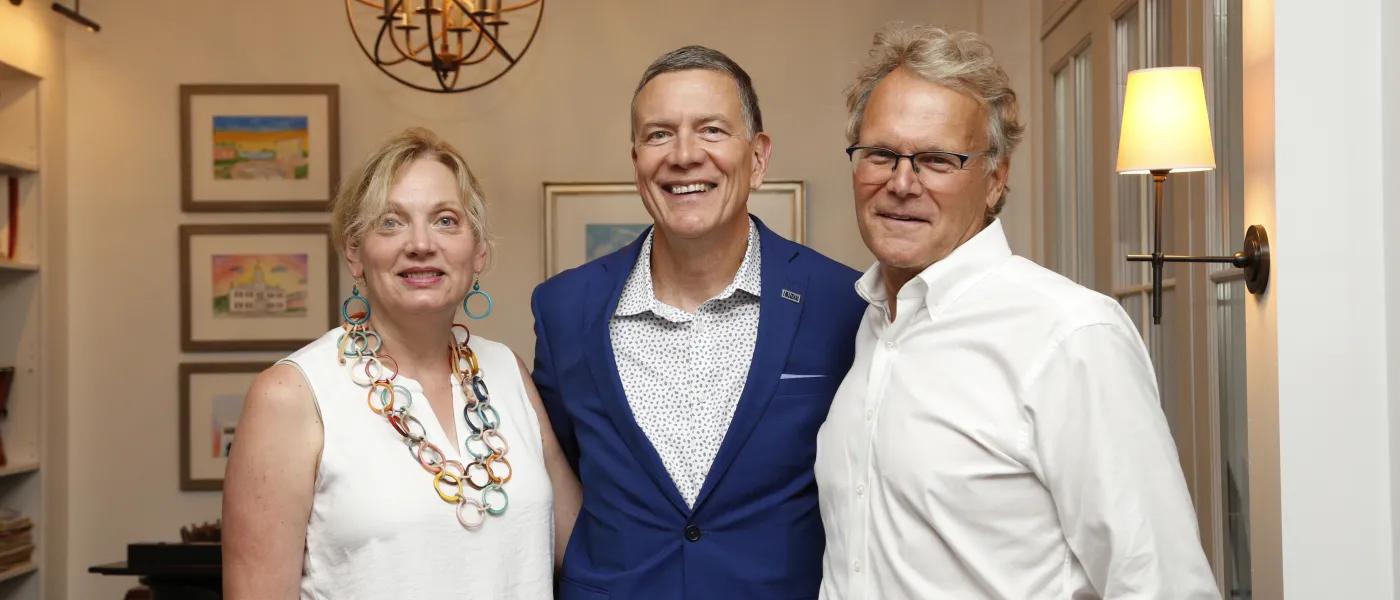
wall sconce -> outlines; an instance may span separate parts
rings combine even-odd
[[[1152,308],[1154,325],[1160,323],[1162,270],[1165,263],[1225,263],[1244,270],[1246,287],[1254,295],[1262,294],[1267,286],[1270,268],[1269,245],[1266,231],[1262,225],[1250,225],[1245,234],[1242,250],[1231,256],[1188,256],[1163,254],[1161,249],[1163,185],[1169,173],[1212,170],[1216,167],[1201,72],[1197,67],[1165,67],[1135,70],[1128,73],[1116,170],[1120,174],[1151,174],[1154,182],[1154,233],[1152,254],[1131,254],[1126,257],[1129,262],[1152,262]]]
[[[99,24],[92,20],[84,16],[80,12],[80,0],[74,0],[74,8],[70,9],[58,2],[55,2],[51,5],[53,10],[82,25],[92,32],[99,32],[101,28]]]

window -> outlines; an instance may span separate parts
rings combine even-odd
[[[1212,396],[1218,427],[1218,438],[1209,442],[1218,444],[1219,490],[1212,499],[1222,520],[1216,525],[1222,595],[1230,599],[1246,599],[1252,596],[1249,533],[1249,491],[1244,311],[1247,294],[1241,271],[1225,265],[1211,264],[1205,270],[1208,281],[1203,289],[1210,297],[1211,310],[1207,310],[1206,321]],[[1203,227],[1208,253],[1227,256],[1236,251],[1243,232],[1243,123],[1240,0],[1206,0],[1203,71],[1212,123],[1217,169],[1206,174]]]
[[[1083,285],[1092,287],[1094,275],[1094,214],[1092,134],[1093,130],[1091,61],[1090,46],[1084,45],[1075,52],[1053,76],[1054,144],[1052,155],[1054,163],[1054,187],[1051,220],[1054,224],[1052,263],[1055,270]]]

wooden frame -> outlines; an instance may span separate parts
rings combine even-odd
[[[219,491],[223,489],[223,475],[229,449],[234,432],[227,429],[229,423],[236,424],[247,389],[259,373],[270,367],[271,363],[251,362],[233,363],[182,363],[178,365],[179,381],[179,395],[180,491]],[[203,434],[197,434],[193,424],[197,416],[211,425]],[[194,451],[193,443],[209,443],[207,456],[201,456]],[[201,392],[200,403],[196,404],[195,392]],[[222,423],[221,431],[214,431]]]
[[[632,182],[569,183],[545,182],[543,186],[545,278],[593,260],[633,240],[653,222]],[[748,211],[776,233],[799,244],[806,244],[806,189],[804,181],[767,181],[757,190],[752,191],[748,200]],[[567,232],[560,227],[564,223],[575,230]],[[589,230],[589,225],[607,229]]]
[[[183,225],[179,226],[181,339],[181,351],[286,351],[298,349],[341,323],[338,302],[340,268],[328,224],[288,224]],[[301,335],[287,336],[288,330],[300,331]],[[207,239],[223,237],[222,243]]]
[[[181,206],[185,212],[315,212],[327,210],[339,181],[339,86],[332,84],[255,84],[183,85],[179,87]],[[237,136],[258,138],[243,142],[255,144],[254,148],[234,146]],[[256,150],[261,157],[246,158]]]

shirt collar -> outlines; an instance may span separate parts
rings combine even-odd
[[[1012,254],[1000,221],[996,220],[958,247],[945,258],[930,265],[903,286],[898,293],[899,298],[925,298],[930,316],[934,316],[956,300],[966,290],[1006,262]],[[879,263],[875,262],[856,283],[856,292],[869,303],[884,308],[889,300]]]
[[[631,316],[649,311],[655,311],[660,303],[655,296],[650,262],[654,231],[648,233],[639,252],[638,257],[626,281],[614,314],[618,316]],[[743,260],[732,281],[715,299],[728,298],[737,291],[743,291],[755,297],[761,297],[761,245],[758,229],[750,218],[746,250]]]

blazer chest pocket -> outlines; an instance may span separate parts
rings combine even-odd
[[[819,394],[828,395],[833,395],[841,383],[841,379],[824,375],[783,374],[774,393],[775,396],[793,396]]]

